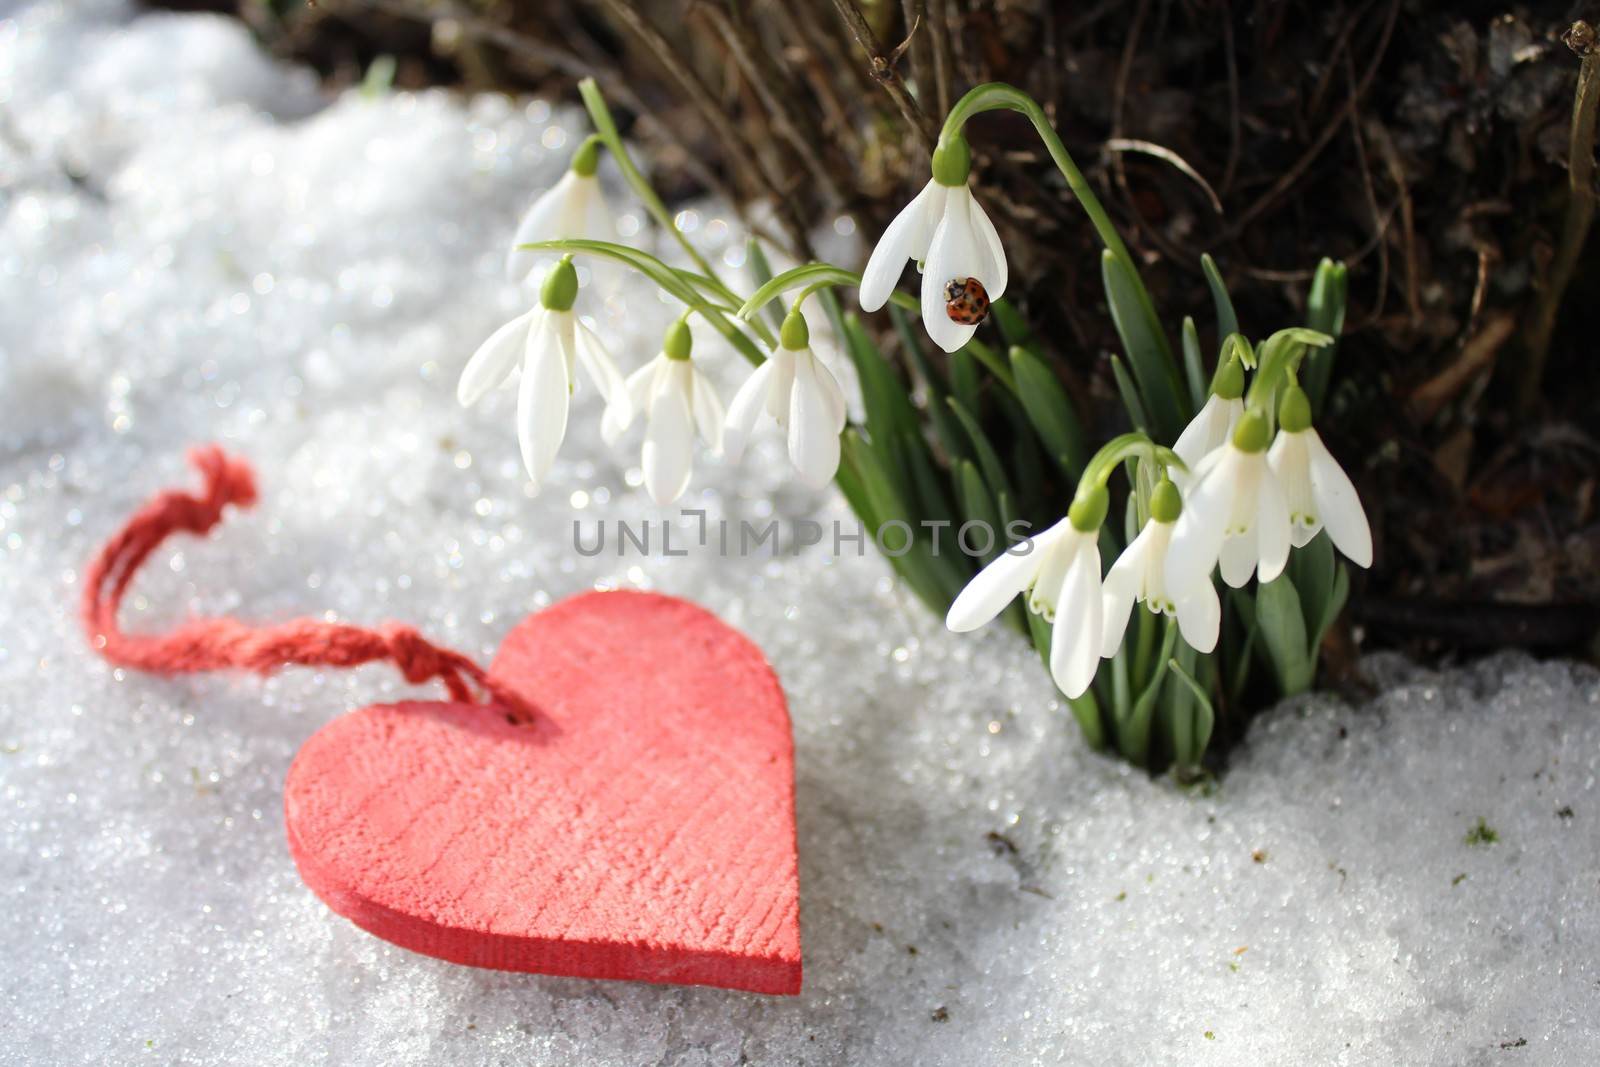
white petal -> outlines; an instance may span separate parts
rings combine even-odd
[[[1076,698],[1089,688],[1100,661],[1102,610],[1099,554],[1093,540],[1085,539],[1068,570],[1059,600],[1053,632],[1050,669],[1056,684],[1067,697]]]
[[[1303,547],[1313,539],[1322,527],[1319,508],[1314,498],[1310,476],[1307,442],[1308,432],[1282,432],[1277,434],[1268,453],[1268,464],[1284,495],[1290,522],[1290,540],[1293,547]]]
[[[694,428],[689,399],[682,388],[663,387],[655,390],[650,406],[642,459],[645,484],[649,495],[656,504],[664,506],[678,499],[687,488],[691,473]]]
[[[756,368],[741,386],[728,409],[723,432],[723,447],[725,456],[732,462],[738,462],[742,456],[748,439],[765,410],[769,378],[773,373],[774,361],[770,359]]]
[[[931,179],[923,189],[891,222],[874,249],[865,268],[859,293],[860,307],[869,312],[882,308],[889,298],[908,260],[920,260],[926,257],[933,232],[942,211],[945,197],[945,188]]]
[[[1187,594],[1176,602],[1176,612],[1181,633],[1186,643],[1200,653],[1209,653],[1215,648],[1220,629],[1220,603],[1213,585],[1209,581],[1197,585]]]
[[[508,279],[515,283],[525,279],[539,258],[539,253],[521,249],[521,245],[551,240],[582,237],[586,220],[580,204],[576,202],[579,193],[578,176],[569,170],[557,183],[534,201],[519,223],[507,258],[506,271]]]
[[[698,368],[690,364],[689,384],[694,420],[702,438],[714,453],[720,454],[722,450],[725,416],[724,410],[712,384]]]
[[[591,186],[584,200],[585,220],[582,233],[578,235],[588,239],[613,243],[624,243],[618,233],[615,216],[605,198],[598,176],[588,179]],[[608,298],[617,292],[626,276],[625,269],[616,261],[606,257],[587,256],[596,287],[603,298]]]
[[[813,369],[828,402],[835,433],[842,433],[848,419],[848,406],[843,390],[836,378],[824,361],[813,352]]]
[[[787,422],[794,379],[795,351],[780,347],[771,357],[773,369],[766,398],[766,412],[781,425]]]
[[[602,437],[606,444],[613,445],[621,437],[637,414],[647,410],[651,383],[658,370],[660,356],[633,372],[625,381],[624,394],[628,402],[622,405],[608,404],[602,420]]]
[[[1208,581],[1212,570],[1216,566],[1223,543],[1233,492],[1230,450],[1218,450],[1203,459],[1197,469],[1194,482],[1184,493],[1184,507],[1174,527],[1166,558],[1164,578],[1168,595],[1177,598],[1202,581]]]
[[[945,214],[936,231],[925,264],[921,287],[921,307],[924,326],[929,336],[947,352],[957,351],[974,335],[977,326],[958,323],[949,318],[944,292],[948,282],[967,279],[983,268],[987,255],[980,251],[970,214],[971,196],[962,188],[953,188],[947,196]]]
[[[1025,590],[1041,566],[1045,554],[1068,530],[1068,520],[1063,520],[1044,532],[1003,552],[980,571],[959,594],[947,614],[946,627],[955,632],[967,632],[985,624],[995,617],[1017,596]]]
[[[618,242],[619,238],[615,217],[606,200],[599,178],[595,175],[582,180],[581,204],[583,215],[581,233],[573,235],[596,241]]]
[[[546,315],[537,331],[531,335],[519,387],[518,410],[518,437],[525,468],[536,486],[542,483],[552,464],[566,432],[570,387],[565,358],[557,338],[558,324]]]
[[[1201,459],[1227,441],[1235,423],[1243,412],[1242,399],[1224,400],[1213,393],[1180,435],[1173,449],[1189,468],[1188,472],[1177,470],[1172,471],[1173,480],[1181,488],[1194,477],[1194,472]]]
[[[1226,537],[1219,554],[1219,570],[1224,581],[1231,587],[1239,588],[1245,585],[1256,568],[1258,560],[1258,531],[1253,525],[1246,533]]]
[[[625,412],[631,405],[626,383],[600,338],[580,321],[574,321],[574,345],[578,361],[608,406],[622,404]],[[626,412],[626,419],[631,419],[631,412]],[[618,418],[623,418],[625,413],[619,412]]]
[[[1008,285],[1008,266],[1003,247],[992,222],[979,201],[974,196],[971,200],[971,212],[973,221],[989,260],[985,269],[976,275],[984,286],[991,300],[1000,299]]]
[[[530,329],[537,325],[535,319],[543,309],[537,306],[500,327],[479,347],[468,361],[458,382],[457,399],[462,406],[471,406],[490,390],[504,381],[525,351]]]
[[[1288,507],[1280,485],[1270,469],[1263,469],[1257,493],[1257,517],[1254,527],[1259,561],[1257,574],[1260,581],[1269,583],[1281,574],[1286,564],[1290,548],[1290,528]]]
[[[1152,522],[1147,524],[1129,545],[1124,549],[1107,574],[1102,585],[1102,633],[1101,656],[1106,659],[1115,656],[1122,643],[1133,605],[1140,595],[1141,578],[1152,542],[1148,535],[1156,524]]]
[[[1358,495],[1349,477],[1338,464],[1314,430],[1309,430],[1307,442],[1312,490],[1322,519],[1335,546],[1352,562],[1362,567],[1370,567],[1372,560],[1372,544],[1370,528]]]
[[[815,489],[826,486],[836,473],[840,459],[839,429],[835,426],[833,406],[816,374],[816,362],[809,352],[798,353],[795,363],[795,377],[788,430],[788,446],[791,459],[804,481]]]

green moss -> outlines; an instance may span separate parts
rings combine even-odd
[[[1466,834],[1464,840],[1468,846],[1487,846],[1499,842],[1499,833],[1487,824],[1484,818],[1480,816],[1475,824]]]

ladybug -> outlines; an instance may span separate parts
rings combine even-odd
[[[947,315],[954,322],[965,325],[977,325],[987,317],[990,309],[990,299],[983,285],[975,277],[963,279],[952,279],[946,285],[944,291]]]

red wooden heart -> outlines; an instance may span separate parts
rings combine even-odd
[[[783,693],[759,648],[702,608],[664,595],[606,591],[575,596],[528,618],[508,635],[489,672],[538,711],[536,722],[518,725],[493,708],[461,703],[411,703],[368,707],[328,723],[303,746],[289,771],[284,798],[289,845],[304,881],[330,908],[378,936],[414,951],[468,965],[557,975],[711,985],[769,993],[797,994],[801,981],[792,737]]]

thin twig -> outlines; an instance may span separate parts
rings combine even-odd
[[[1596,213],[1593,181],[1597,115],[1600,111],[1600,49],[1594,28],[1581,20],[1573,24],[1562,38],[1570,49],[1582,58],[1577,83],[1569,145],[1569,196],[1559,248],[1539,297],[1524,341],[1525,353],[1518,384],[1518,410],[1524,413],[1531,409],[1540,395],[1544,369],[1560,306]]]
[[[690,9],[704,14],[713,24],[780,137],[787,142],[798,160],[829,199],[837,204],[843,201],[840,189],[822,159],[820,139],[814,131],[808,136],[799,129],[798,121],[782,98],[786,94],[782,85],[775,93],[772,81],[776,76],[773,71],[762,69],[757,54],[763,51],[743,27],[736,25],[723,9],[710,2]]]
[[[1238,217],[1225,233],[1224,240],[1235,240],[1247,227],[1277,202],[1289,189],[1293,187],[1321,154],[1345,122],[1353,115],[1355,106],[1366,94],[1387,51],[1400,9],[1400,0],[1391,0],[1389,11],[1373,54],[1373,58],[1363,75],[1354,92],[1331,122],[1326,125],[1312,144],[1290,168],[1282,174],[1264,194]]]
[[[880,45],[871,27],[853,0],[833,0],[834,6],[859,47],[867,54],[869,74],[889,95],[925,149],[931,152],[934,138],[931,122],[919,107]]]
[[[722,145],[729,167],[756,180],[763,195],[770,199],[784,228],[793,252],[803,258],[809,258],[809,241],[792,199],[784,188],[781,176],[774,174],[766,160],[750,148],[703,82],[685,63],[658,29],[646,20],[629,0],[600,0],[602,5],[620,25],[641,42],[696,109]]]
[[[1357,325],[1351,328],[1351,332],[1357,332],[1379,321],[1386,306],[1390,267],[1387,241],[1365,144],[1359,112],[1352,114],[1350,127],[1359,165],[1364,195],[1373,220],[1374,232],[1378,237],[1379,267],[1374,305],[1372,311]],[[1356,89],[1354,65],[1347,51],[1343,61],[1353,102]],[[1402,206],[1405,196],[1402,191]]]
[[[1106,140],[1104,147],[1112,153],[1132,152],[1151,156],[1165,162],[1188,177],[1203,191],[1215,212],[1220,215],[1224,210],[1217,193],[1207,181],[1190,164],[1174,151],[1163,146],[1145,140],[1117,137]]]
[[[1228,89],[1230,115],[1229,130],[1229,149],[1220,185],[1221,191],[1226,194],[1231,188],[1237,171],[1242,145],[1240,87],[1235,40],[1230,0],[1221,0],[1221,17]]]
[[[822,130],[833,138],[845,158],[854,159],[860,154],[861,142],[838,91],[823,48],[817,40],[814,26],[809,33],[800,25],[788,0],[769,0],[764,9],[774,22],[779,39],[789,42],[792,47],[778,49],[779,61],[788,67],[793,78],[804,81],[816,95],[823,112]],[[805,23],[810,27],[815,20],[807,18]]]
[[[928,0],[928,26],[926,34],[931,43],[934,61],[935,101],[938,115],[947,115],[952,105],[951,82],[951,72],[949,0]]]

